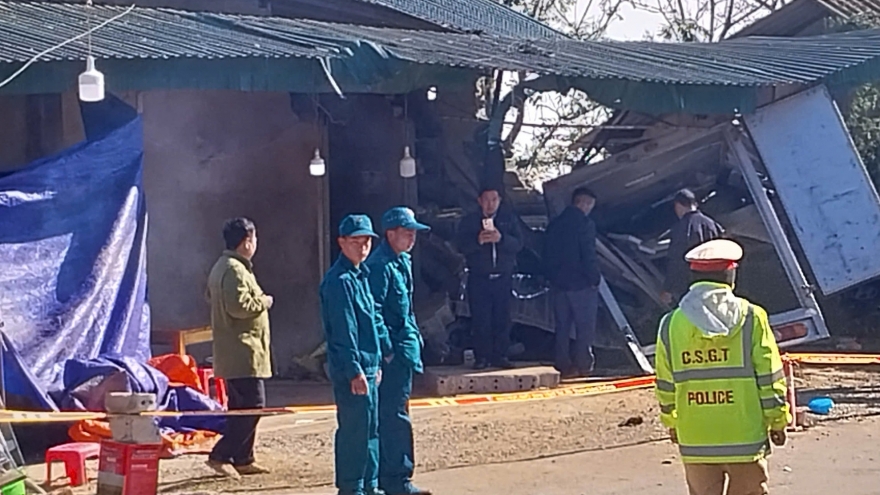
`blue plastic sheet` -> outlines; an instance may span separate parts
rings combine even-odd
[[[0,178],[0,319],[3,323],[3,383],[9,402],[20,407],[58,410],[58,404],[52,398],[65,388],[62,378],[66,363],[72,359],[89,360],[102,356],[128,357],[143,363],[150,358],[146,270],[146,208],[141,181],[143,152],[141,120],[131,107],[112,97],[100,103],[82,106],[87,140],[63,152],[37,161]]]

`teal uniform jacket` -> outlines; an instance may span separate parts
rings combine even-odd
[[[411,367],[417,373],[423,372],[421,353],[423,342],[416,320],[412,301],[413,283],[411,254],[407,253],[396,254],[387,241],[383,241],[377,249],[371,254],[366,263],[370,271],[369,279],[370,287],[376,303],[377,311],[381,314],[380,326],[385,327],[379,332],[389,337],[391,350],[395,360],[401,360]]]
[[[380,341],[388,341],[387,335],[382,336],[375,306],[368,283],[369,269],[365,264],[355,267],[344,255],[340,255],[323,280],[320,287],[321,311],[326,340],[329,369],[337,411],[338,428],[335,435],[335,469],[336,485],[341,493],[358,495],[370,492],[378,486],[379,454],[379,409],[377,375],[382,361]],[[367,395],[354,395],[350,388],[350,381],[362,373],[367,379]]]
[[[326,341],[330,375],[333,381],[347,383],[360,374],[370,377],[375,377],[380,367],[382,355],[381,340],[389,347],[387,334],[377,315],[375,304],[369,288],[369,268],[364,264],[357,268],[345,256],[341,255],[326,274],[320,286],[320,297],[322,318]]]

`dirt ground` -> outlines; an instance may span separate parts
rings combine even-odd
[[[665,432],[657,419],[658,411],[650,389],[601,396],[560,398],[541,401],[414,410],[418,478],[433,479],[431,473],[466,467],[471,470],[487,465],[511,465],[510,477],[517,474],[515,462],[574,457],[594,451],[632,452],[647,456],[644,462],[657,463],[657,451],[671,459],[674,453],[651,443],[665,438]],[[260,462],[273,470],[273,474],[247,478],[241,482],[227,482],[213,477],[203,464],[206,456],[189,456],[161,462],[160,493],[287,493],[330,486],[333,479],[332,450],[335,418],[327,413],[268,418],[261,423],[257,454]],[[802,369],[797,381],[799,404],[805,404],[813,396],[829,394],[838,404],[830,416],[819,418],[808,415],[816,431],[831,430],[880,414],[880,373],[878,369]],[[614,478],[618,467],[621,475],[643,461],[623,457],[619,464],[603,463],[604,477]],[[619,450],[626,446],[642,446],[632,450]],[[628,420],[636,426],[620,426]],[[43,466],[34,466],[39,474]]]

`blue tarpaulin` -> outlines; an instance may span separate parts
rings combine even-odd
[[[0,176],[0,319],[3,323],[3,384],[10,404],[25,407],[56,410],[64,387],[63,374],[67,362],[74,359],[88,361],[100,356],[127,357],[144,364],[150,357],[146,270],[146,208],[141,181],[143,160],[142,123],[134,109],[119,100],[111,97],[101,103],[83,104],[82,113],[87,140],[54,156],[38,160],[17,171]]]
[[[57,401],[62,410],[103,410],[104,397],[107,392],[122,392],[151,393],[157,396],[159,410],[188,411],[215,411],[223,409],[218,402],[189,387],[171,385],[168,377],[158,370],[133,358],[127,357],[100,357],[95,359],[85,360],[74,359],[66,363],[63,375],[64,393],[60,394]],[[198,430],[223,431],[224,421],[223,417],[201,416],[184,416],[180,417],[163,417],[157,421],[160,427],[179,432]]]

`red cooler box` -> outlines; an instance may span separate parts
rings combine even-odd
[[[159,461],[162,444],[128,444],[105,440],[101,442],[101,449],[99,465],[97,495],[156,495],[158,486]]]

